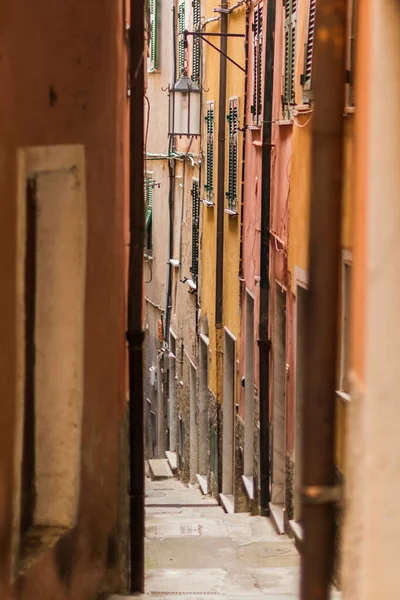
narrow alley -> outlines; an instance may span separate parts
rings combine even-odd
[[[177,595],[188,600],[210,598],[240,599],[293,600],[298,598],[300,567],[299,557],[294,544],[286,535],[277,535],[269,519],[247,513],[226,514],[216,500],[202,494],[197,485],[187,486],[174,477],[154,481],[146,476],[146,559],[145,598],[155,597],[161,600]],[[340,594],[333,592],[332,598],[339,598]],[[111,600],[118,600],[118,595]]]

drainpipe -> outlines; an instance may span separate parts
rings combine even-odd
[[[244,107],[243,112],[244,116],[243,123],[243,133],[242,156],[242,172],[241,195],[241,202],[242,206],[240,224],[240,246],[239,269],[239,278],[242,284],[243,282],[243,225],[245,178],[245,167],[246,145],[247,119],[248,92],[247,88],[248,82],[249,42],[249,19],[250,7],[248,3],[246,7],[245,46],[245,70],[244,93]],[[242,292],[240,295],[240,302],[242,302]]]
[[[223,320],[223,257],[224,235],[225,199],[225,147],[226,113],[227,61],[226,57],[227,51],[227,43],[228,39],[226,35],[228,28],[228,17],[227,13],[221,13],[220,24],[220,31],[222,35],[220,39],[220,66],[219,89],[218,143],[218,158],[217,175],[218,179],[217,194],[217,228],[216,251],[216,299],[215,320],[217,328],[222,328]],[[221,2],[221,8],[228,8],[227,2]]]
[[[271,188],[272,115],[273,101],[274,58],[275,44],[275,0],[268,0],[267,13],[264,89],[263,106],[264,104],[262,139],[262,192],[261,205],[260,294],[259,333],[259,392],[260,414],[260,510],[261,514],[267,516],[269,512],[270,467],[269,410],[269,352],[270,348],[269,331],[269,281],[270,259],[270,210]]]
[[[169,210],[169,255],[167,269],[167,290],[166,301],[164,341],[169,348],[169,336],[172,305],[172,266],[170,261],[173,257],[173,231],[175,184],[175,168],[176,162],[171,157],[172,152],[175,150],[175,145],[172,136],[169,141],[168,157],[169,185],[169,194],[168,198]],[[175,35],[176,24],[175,5],[172,8],[172,31],[173,35],[172,50],[172,71],[174,80],[176,76],[176,50]]]
[[[346,0],[318,0],[317,5],[313,73],[313,85],[315,93],[315,105],[312,123],[312,158],[310,208],[309,258],[309,287],[307,302],[307,338],[305,342],[305,366],[303,395],[304,401],[302,431],[302,520],[304,535],[301,574],[301,600],[327,600],[330,596],[329,589],[334,565],[335,503],[340,496],[336,486],[335,461],[335,399],[337,355],[342,183],[345,80]]]
[[[144,86],[144,3],[130,0],[131,25],[129,32],[131,93],[130,98],[129,113],[130,182],[129,187],[130,233],[126,339],[128,343],[129,359],[129,444],[130,450],[129,467],[130,525],[130,576],[129,587],[131,593],[144,593],[144,446],[143,423],[143,374],[142,370],[144,333],[142,327],[144,224],[144,158],[143,154],[144,140],[144,108],[143,104]]]

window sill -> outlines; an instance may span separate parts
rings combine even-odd
[[[232,217],[234,217],[238,216],[238,212],[234,211],[230,209],[225,209],[225,213]]]
[[[35,525],[30,528],[22,535],[20,543],[20,556],[18,568],[17,577],[24,575],[42,555],[55,546],[59,540],[65,536],[71,530],[65,527],[47,526],[39,526]]]
[[[180,264],[178,259],[170,259],[169,262],[170,263],[172,267],[177,268],[179,268]]]
[[[254,133],[259,133],[261,130],[261,125],[249,125],[247,129]]]
[[[353,106],[346,106],[344,110],[344,116],[346,117],[351,116],[355,114],[355,107]]]
[[[151,261],[153,261],[153,256],[150,254],[144,253],[144,260]]]
[[[277,121],[277,122],[279,126],[292,126],[293,124],[293,119],[281,119]]]
[[[348,393],[338,390],[334,393],[336,393],[336,397],[345,405],[348,405],[351,401],[351,397]]]
[[[204,205],[208,208],[210,208],[214,207],[215,203],[204,199],[202,201]]]

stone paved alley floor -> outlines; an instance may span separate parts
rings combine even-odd
[[[144,598],[166,600],[176,595],[186,600],[255,600],[261,598],[268,600],[298,600],[299,566],[299,557],[293,542],[287,537],[276,534],[269,519],[242,514],[229,515],[209,496],[203,496],[197,486],[188,488],[176,479],[172,478],[160,481],[146,480],[146,594]],[[335,593],[332,598],[341,597]]]

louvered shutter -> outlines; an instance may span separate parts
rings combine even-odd
[[[206,181],[205,188],[208,202],[213,203],[214,187],[214,112],[214,101],[207,101],[207,111],[205,119],[206,121],[207,141],[206,150]]]
[[[263,12],[262,5],[260,4],[254,9],[254,19],[252,27],[253,35],[253,95],[251,109],[253,125],[259,126],[261,123],[262,101],[261,95],[262,91],[262,87],[261,83],[262,79],[262,41],[263,19]]]
[[[179,77],[184,67],[185,55],[184,39],[183,35],[185,28],[185,0],[181,0],[178,9],[178,35],[179,33],[178,42],[178,77]]]
[[[238,98],[234,98],[229,101],[229,112],[227,116],[229,133],[229,142],[228,146],[229,150],[228,163],[228,190],[226,194],[228,201],[228,209],[233,212],[237,212],[237,190],[238,168],[238,130],[239,126],[238,117]]]
[[[285,21],[284,40],[285,47],[284,51],[285,69],[283,87],[283,104],[287,106],[295,103],[295,67],[296,45],[297,10],[297,0],[284,0]]]
[[[303,81],[304,91],[308,91],[312,89],[312,76],[313,64],[314,42],[315,33],[316,13],[316,0],[310,0],[309,9],[309,14],[308,29],[305,56],[304,78]]]
[[[150,46],[150,72],[156,70],[158,67],[158,0],[150,0],[150,26],[151,30],[150,35],[151,35]]]
[[[200,204],[199,183],[197,180],[193,180],[191,193],[192,197],[192,265],[191,267],[192,279],[197,286],[198,274],[199,248],[199,237],[200,215]]]
[[[145,189],[146,193],[145,195],[146,199],[145,216],[145,224],[147,230],[152,220],[153,193],[152,177],[146,177],[145,182]]]
[[[200,83],[200,38],[197,36],[193,36],[192,57],[192,80],[198,84]],[[201,9],[200,0],[193,0],[192,4],[193,8],[193,31],[200,31]]]

